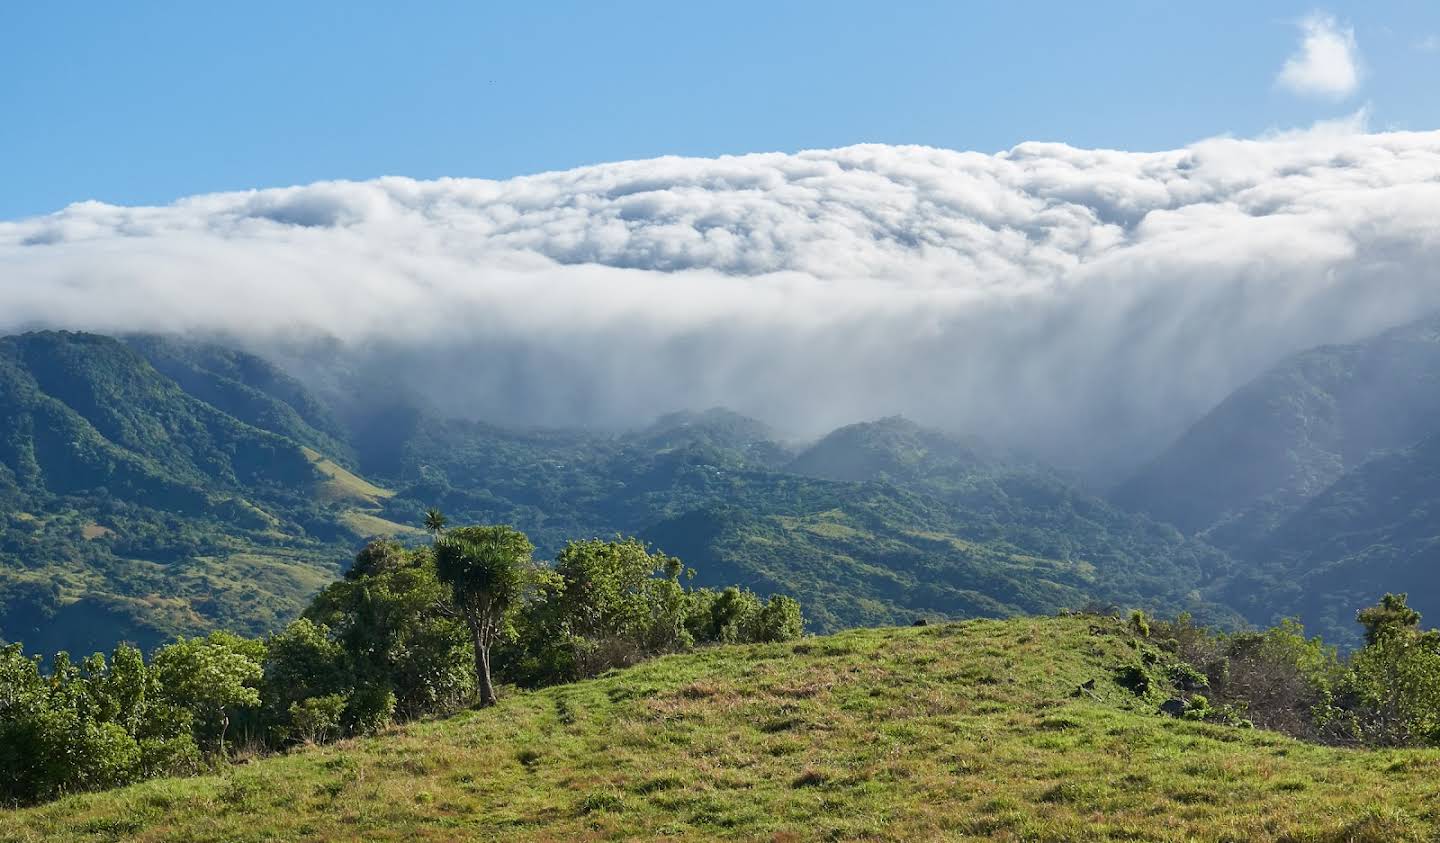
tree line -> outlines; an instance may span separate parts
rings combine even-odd
[[[790,597],[774,596],[764,601],[746,589],[687,588],[693,569],[632,539],[570,541],[549,565],[535,560],[529,538],[508,526],[473,526],[446,531],[443,516],[432,511],[425,522],[436,538],[432,545],[410,549],[390,540],[373,541],[360,551],[346,575],[317,594],[300,618],[266,638],[246,638],[224,632],[175,641],[145,656],[128,643],[77,662],[62,651],[47,668],[18,643],[0,648],[0,802],[33,803],[80,791],[115,787],[150,777],[193,773],[214,766],[236,751],[265,751],[375,732],[393,723],[495,702],[497,684],[527,687],[577,680],[645,658],[705,644],[785,641],[802,635],[801,607]]]

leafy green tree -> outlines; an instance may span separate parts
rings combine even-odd
[[[1393,745],[1440,744],[1440,630],[1420,631],[1421,614],[1407,605],[1405,594],[1386,594],[1377,605],[1361,610],[1356,618],[1366,629],[1367,646],[1352,656],[1341,705],[1349,709],[1349,720],[1359,740],[1367,744]]]
[[[122,643],[113,650],[108,666],[98,653],[86,662],[90,694],[97,707],[96,715],[99,719],[116,723],[132,735],[140,735],[146,726],[153,689],[149,671],[138,648]]]
[[[707,615],[702,619],[700,640],[705,642],[726,643],[736,643],[746,640],[761,607],[758,597],[752,592],[731,586],[725,589],[709,602]]]
[[[686,594],[679,580],[684,568],[679,560],[661,553],[650,553],[639,540],[631,538],[611,541],[589,540],[568,542],[556,557],[554,569],[561,583],[552,600],[561,620],[561,634],[552,642],[569,648],[574,677],[593,675],[607,668],[628,664],[648,655],[684,649],[694,641],[686,625],[688,610]]]
[[[29,802],[71,792],[117,786],[151,775],[192,770],[196,751],[189,733],[189,717],[173,717],[169,709],[154,702],[154,683],[137,649],[123,645],[115,650],[109,663],[97,653],[76,666],[66,653],[57,653],[48,676],[40,671],[40,658],[26,658],[18,644],[0,649],[0,801]]]
[[[1422,645],[1418,639],[1398,636],[1384,636],[1354,655],[1351,661],[1351,690],[1359,704],[1354,719],[1359,739],[1366,744],[1402,746],[1420,744],[1440,745],[1440,650]]]
[[[733,588],[718,592],[707,589],[686,590],[680,580],[687,570],[678,558],[650,551],[636,538],[569,541],[557,556],[553,569],[536,572],[525,606],[517,618],[517,641],[504,651],[504,664],[520,682],[540,683],[574,680],[658,654],[685,650],[697,643],[788,640],[801,634],[803,623],[798,602],[778,596],[763,604],[752,591]]]
[[[452,589],[438,578],[432,549],[408,550],[394,541],[377,541],[365,546],[343,579],[330,585],[315,597],[304,616],[317,625],[323,625],[342,650],[353,693],[347,718],[348,728],[361,733],[387,721],[392,713],[405,718],[452,709],[472,694],[475,684],[472,664],[473,654],[468,629],[455,610]]]
[[[12,644],[0,649],[0,798],[7,802],[25,802],[53,795],[63,784],[54,773],[52,761],[56,747],[55,734],[66,724],[50,708],[50,684],[40,672],[40,657],[26,658],[20,644]]]
[[[281,740],[291,737],[312,742],[318,739],[314,729],[297,722],[294,715],[296,711],[307,712],[304,704],[309,700],[324,697],[346,701],[352,684],[351,672],[347,668],[344,650],[330,635],[328,628],[302,617],[268,639],[261,693],[265,719],[270,733]]]
[[[193,714],[200,723],[216,726],[216,749],[219,754],[224,755],[226,734],[235,709],[252,709],[260,704],[259,684],[263,677],[263,643],[247,642],[232,635],[213,633],[209,637],[182,639],[157,651],[152,663],[162,699]]]
[[[397,706],[397,698],[394,691],[390,687],[372,685],[359,687],[351,691],[346,698],[346,704],[342,719],[342,725],[345,731],[351,734],[372,734],[381,730],[392,722]]]
[[[452,531],[436,544],[436,567],[440,579],[451,586],[455,603],[471,634],[477,680],[481,705],[493,705],[496,701],[491,672],[491,650],[506,630],[510,617],[520,600],[534,547],[523,533],[506,526],[465,527]]]
[[[758,613],[749,636],[750,641],[759,643],[782,642],[800,638],[803,634],[804,620],[800,603],[793,598],[783,595],[772,595]]]
[[[792,640],[802,635],[804,622],[800,604],[793,599],[782,595],[773,595],[764,603],[751,591],[731,586],[718,593],[708,590],[698,590],[691,593],[691,618],[687,621],[696,641],[704,643],[762,643]]]

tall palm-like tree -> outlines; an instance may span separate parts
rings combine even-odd
[[[441,511],[436,508],[430,508],[426,513],[424,523],[425,529],[431,532],[434,541],[437,543],[446,526],[447,520]]]
[[[490,652],[505,627],[507,618],[518,605],[534,547],[523,533],[506,526],[462,527],[451,532],[436,544],[437,573],[441,581],[452,586],[455,606],[470,630],[474,653],[476,677],[481,705],[492,705],[497,701],[491,678]]]

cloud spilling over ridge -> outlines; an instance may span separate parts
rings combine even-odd
[[[1030,142],[998,155],[873,145],[801,153],[624,162],[502,181],[382,179],[192,197],[161,208],[82,203],[45,217],[0,225],[0,329],[51,326],[107,331],[152,330],[223,334],[274,353],[313,335],[332,337],[348,357],[404,373],[449,410],[507,422],[610,425],[634,423],[671,409],[722,404],[804,433],[891,412],[1025,446],[1080,467],[1139,460],[1233,388],[1284,354],[1322,342],[1352,339],[1440,307],[1440,133],[1357,134],[1333,128],[1255,140],[1213,139],[1174,151],[1137,154]]]

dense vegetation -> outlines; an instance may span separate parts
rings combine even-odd
[[[560,535],[634,533],[702,565],[703,583],[740,583],[761,592],[803,593],[814,630],[903,622],[922,616],[1014,615],[1076,607],[1092,600],[1149,606],[1163,612],[1189,611],[1218,623],[1235,623],[1239,617],[1201,592],[1227,574],[1232,561],[1224,554],[1144,516],[1124,512],[1044,469],[1009,456],[973,457],[968,444],[897,418],[845,428],[809,448],[793,454],[760,424],[724,411],[666,416],[649,429],[616,437],[557,432],[512,432],[481,424],[413,419],[414,429],[394,428],[405,437],[385,513],[391,520],[416,520],[433,502],[469,521],[513,523],[535,538],[542,554],[555,553]]]
[[[492,676],[529,687],[587,677],[655,655],[686,650],[698,644],[787,641],[802,634],[799,603],[780,595],[763,602],[750,591],[693,589],[683,585],[688,572],[675,558],[649,552],[636,540],[570,542],[551,567],[532,562],[528,538],[509,527],[468,527],[438,537],[434,546],[410,550],[384,540],[365,547],[345,577],[317,595],[303,617],[264,639],[246,639],[223,631],[158,647],[147,662],[133,645],[120,644],[107,659],[98,653],[76,664],[62,651],[46,670],[17,643],[0,650],[0,802],[31,802],[156,776],[195,772],[227,757],[227,740],[250,751],[373,733],[394,722],[453,711],[467,703],[496,704]]]
[[[181,841],[518,839],[916,839],[1288,841],[1379,843],[1431,841],[1440,830],[1440,750],[1383,749],[1360,752],[1158,711],[1175,694],[1193,700],[1171,677],[1179,657],[1155,625],[1148,637],[1121,618],[1083,615],[850,631],[796,642],[712,648],[658,659],[587,681],[504,695],[497,706],[222,769],[209,776],[164,780],[0,814],[0,839]],[[1157,676],[1157,686],[1137,695],[1135,675]]]
[[[299,385],[254,358],[235,355],[230,369],[222,352],[185,362],[158,340],[137,345],[212,404],[202,400],[156,369],[136,349],[111,339],[82,334],[42,333],[0,339],[0,637],[47,649],[104,650],[123,639],[150,647],[175,636],[219,629],[255,634],[276,628],[299,613],[310,595],[339,572],[334,560],[344,558],[361,531],[349,528],[345,517],[377,506],[382,493],[303,443],[333,446],[322,411],[297,397]]]
[[[0,448],[0,637],[47,651],[93,652],[126,640],[148,649],[175,638],[221,629],[251,636],[273,632],[298,615],[364,538],[386,534],[417,543],[425,534],[411,527],[436,505],[465,523],[511,523],[531,536],[541,558],[552,559],[572,536],[638,535],[700,564],[700,585],[740,584],[761,593],[806,593],[811,628],[823,631],[859,624],[908,622],[916,617],[1046,613],[1098,599],[1233,623],[1238,617],[1206,593],[1231,565],[1226,555],[1142,516],[1125,513],[1037,466],[971,446],[896,418],[845,429],[798,453],[758,422],[722,410],[668,415],[647,429],[626,433],[504,430],[477,422],[439,421],[400,399],[404,390],[351,392],[367,401],[325,401],[254,356],[210,345],[141,337],[122,342],[83,334],[39,333],[0,343],[0,365],[13,388],[0,421],[8,445]]]

